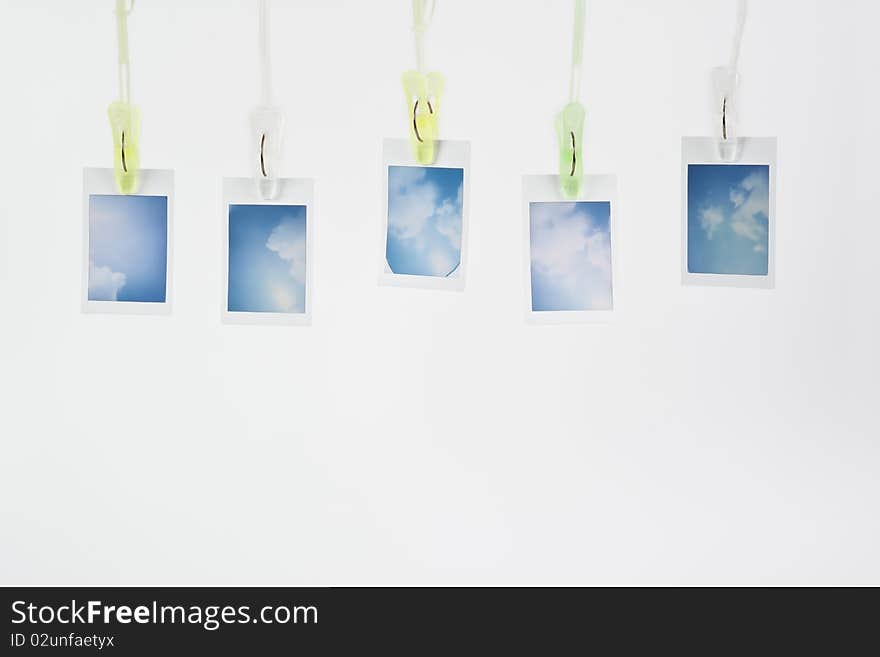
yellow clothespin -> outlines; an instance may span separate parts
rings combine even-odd
[[[116,0],[116,17],[117,27],[119,99],[109,105],[108,114],[113,137],[114,151],[114,175],[117,186],[121,194],[131,194],[137,190],[140,164],[139,151],[140,111],[130,103],[130,70],[127,19],[133,9],[134,1],[126,8],[126,0]]]
[[[438,122],[441,97],[444,85],[444,78],[439,72],[425,73],[424,60],[424,37],[432,19],[435,6],[435,0],[412,0],[414,24],[413,28],[415,35],[417,68],[403,74],[402,82],[406,98],[410,125],[409,129],[412,147],[416,161],[424,165],[431,165],[435,159],[435,143],[439,137]],[[427,8],[430,1],[430,10]]]

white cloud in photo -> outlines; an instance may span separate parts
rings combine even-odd
[[[389,184],[389,195],[395,199],[395,211],[389,214],[388,229],[399,239],[413,239],[417,237],[423,232],[428,221],[434,216],[437,202],[438,192],[435,186],[426,180],[426,168],[406,167],[396,171]]]
[[[448,239],[453,249],[457,251],[461,248],[462,238],[462,224],[459,211],[462,206],[462,199],[463,187],[459,186],[456,201],[445,200],[436,213],[436,219],[435,226],[438,232]]]
[[[766,177],[754,172],[745,178],[739,185],[731,190],[731,200],[735,207],[731,220],[731,228],[738,235],[754,242],[763,242],[767,236],[767,228],[763,223],[769,215],[769,191]]]
[[[731,188],[730,195],[730,201],[734,207],[739,207],[745,202],[747,198],[747,194],[743,189],[739,187]]]
[[[701,210],[699,215],[701,227],[706,234],[708,239],[713,239],[715,233],[724,222],[724,214],[721,208],[715,207],[709,207]]]
[[[90,260],[89,265],[88,288],[88,296],[89,300],[100,301],[117,301],[120,290],[126,285],[127,279],[126,274],[122,272],[115,272],[110,267],[104,266],[97,266]]]
[[[765,165],[737,164],[709,164],[705,165],[690,165],[688,170],[687,257],[688,272],[705,274],[767,276],[770,268],[769,247],[769,167]]]
[[[460,264],[463,233],[463,172],[459,169],[389,166],[386,260],[393,273],[448,277]]]
[[[297,283],[305,285],[306,279],[306,239],[304,225],[291,218],[283,218],[270,234],[266,243],[266,248],[275,253],[283,260],[289,264],[290,275]]]
[[[551,281],[554,288],[569,297],[581,300],[584,308],[596,310],[612,308],[612,260],[610,231],[600,229],[595,225],[588,212],[579,208],[577,203],[547,203],[533,205],[531,212],[531,235],[530,239],[531,263],[534,272]]]

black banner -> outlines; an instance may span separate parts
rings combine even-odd
[[[69,651],[92,654],[136,655],[300,653],[309,655],[366,654],[495,654],[502,649],[513,649],[516,654],[626,654],[632,650],[668,648],[704,654],[730,650],[785,650],[797,645],[833,650],[831,654],[849,654],[845,646],[860,646],[863,635],[871,646],[877,639],[867,633],[876,623],[877,590],[737,589],[516,589],[406,588],[402,589],[304,588],[125,588],[0,588],[3,606],[3,654]]]

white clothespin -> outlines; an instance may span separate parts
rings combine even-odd
[[[263,200],[270,200],[277,196],[284,124],[284,116],[279,107],[273,105],[270,61],[268,7],[268,0],[259,0],[259,24],[261,75],[261,104],[252,112],[251,121],[255,142],[254,157],[255,181],[258,193]]]
[[[737,121],[738,110],[737,105],[737,94],[739,82],[738,64],[745,25],[747,12],[747,0],[738,0],[738,8],[737,25],[730,60],[727,66],[718,67],[714,69],[712,74],[716,105],[718,113],[716,120],[718,146],[720,159],[725,162],[734,162],[739,158],[740,145],[738,136]]]

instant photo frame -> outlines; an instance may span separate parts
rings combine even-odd
[[[618,235],[617,178],[613,175],[588,175],[584,177],[579,196],[573,200],[561,196],[558,176],[552,175],[524,176],[522,205],[523,221],[523,262],[524,314],[527,322],[532,324],[611,323],[619,309],[618,277]],[[532,212],[536,205],[557,205],[561,207],[574,208],[580,203],[593,204],[603,213],[607,210],[608,253],[603,255],[610,260],[607,272],[610,276],[610,302],[604,309],[559,310],[536,310],[535,296],[533,286]],[[588,258],[589,254],[584,252],[581,257]]]
[[[682,142],[682,161],[681,276],[683,285],[711,286],[771,289],[775,287],[776,269],[776,196],[777,138],[741,138],[739,156],[735,162],[722,161],[718,149],[717,139],[709,137],[683,137]],[[739,233],[747,239],[754,234],[761,239],[750,246],[758,252],[766,248],[766,273],[740,273],[692,271],[689,238],[691,212],[705,212],[713,205],[705,201],[705,207],[690,207],[689,203],[692,167],[703,167],[707,165],[722,167],[767,168],[767,196],[766,201],[767,219],[766,236],[762,225],[758,228],[747,226],[738,227]],[[713,239],[711,231],[715,221],[726,230],[728,219],[721,210],[717,210],[716,219],[709,218],[704,224],[709,226],[709,240]],[[739,193],[736,188],[731,188],[728,199],[716,198],[717,203],[722,204],[728,201],[737,201],[731,197]]]
[[[141,170],[138,194],[123,195],[118,192],[113,169],[85,168],[83,174],[83,239],[81,305],[82,311],[88,313],[145,314],[168,315],[172,310],[173,214],[174,172],[169,170]]]
[[[470,143],[458,141],[437,141],[436,146],[436,159],[432,165],[426,166],[415,161],[410,143],[404,140],[386,139],[383,146],[382,175],[382,215],[380,241],[380,269],[379,282],[383,285],[441,290],[464,290],[468,253],[470,165]],[[450,200],[448,195],[435,195],[434,201],[439,207],[446,201],[455,204],[461,220],[460,230],[446,230],[446,237],[452,241],[458,240],[460,244],[458,262],[448,275],[400,273],[395,272],[390,263],[389,247],[393,247],[401,233],[395,230],[394,223],[389,214],[396,202],[390,198],[394,191],[390,186],[399,170],[410,170],[417,174],[422,173],[430,185],[431,179],[440,175],[439,170],[460,171],[460,199]],[[409,240],[415,245],[418,240],[435,239],[442,245],[442,238],[438,237],[437,231],[429,231],[430,235],[426,238],[421,234],[404,234],[403,240]],[[414,260],[431,258],[428,249],[422,248],[421,252],[415,256]],[[439,258],[449,258],[448,244],[447,249]],[[442,272],[444,266],[441,261],[436,270]],[[413,194],[418,193],[410,189],[400,193]],[[421,222],[421,230],[425,231],[425,222]]]
[[[313,247],[315,237],[314,184],[311,179],[278,179],[277,195],[269,201],[259,196],[253,178],[226,178],[223,182],[223,234],[222,259],[223,283],[221,317],[225,324],[257,324],[307,326],[311,324],[314,262]],[[270,219],[277,222],[267,233],[254,236],[252,242],[256,255],[240,265],[248,271],[231,271],[230,230],[232,208],[266,208],[277,210]],[[263,305],[260,310],[251,310],[247,304],[240,310],[230,306],[231,294],[230,276],[248,275],[251,294],[258,295],[276,285],[265,272],[269,269],[254,258],[265,258],[271,267],[282,275],[285,268],[289,269],[291,276],[298,279],[304,277],[304,281],[297,281],[296,291],[288,287],[276,288],[277,309]],[[290,221],[302,219],[305,245],[303,250],[297,243],[303,238],[299,228],[285,224],[289,215]],[[239,219],[245,222],[256,221],[245,216]],[[282,310],[287,305],[295,305],[296,309]],[[295,299],[300,293],[304,296],[304,300]],[[305,256],[304,266],[300,259],[303,252]]]

